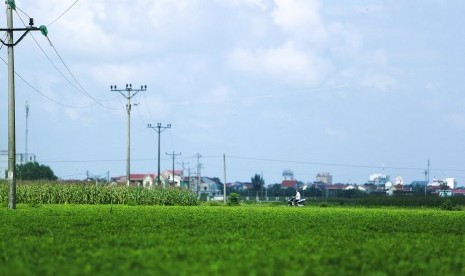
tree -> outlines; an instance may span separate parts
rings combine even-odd
[[[256,193],[257,199],[258,197],[258,192],[261,191],[261,190],[264,185],[264,180],[261,175],[257,174],[255,174],[254,177],[253,176],[251,180],[252,184],[252,188]]]
[[[447,182],[442,180],[439,180],[440,186],[439,184],[440,190],[448,190],[450,189]]]
[[[51,168],[45,165],[41,165],[37,162],[27,162],[29,163],[18,165],[16,167],[16,172],[19,178],[19,179],[26,180],[57,180],[57,177],[51,169]]]

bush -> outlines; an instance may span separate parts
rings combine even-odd
[[[330,204],[326,202],[321,202],[319,205],[319,207],[330,207]]]
[[[450,199],[447,199],[441,204],[440,209],[442,210],[453,211],[457,211],[461,210],[460,206],[457,205],[453,203]]]
[[[231,193],[228,198],[227,204],[229,205],[227,206],[238,206],[240,204],[239,195],[236,193]]]

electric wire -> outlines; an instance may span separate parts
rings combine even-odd
[[[70,9],[74,7],[74,5],[80,0],[76,0],[72,5],[71,3],[71,6],[66,9],[62,14],[57,17],[57,18],[47,25],[47,27],[49,27],[64,16]]]
[[[59,69],[53,62],[51,59],[45,52],[33,35],[31,33],[31,35],[39,48],[46,57],[52,64],[55,68],[64,78],[71,85],[82,94],[85,96],[89,97],[91,99],[97,104],[101,106],[106,109],[113,110],[120,110],[118,109],[108,107],[103,104],[97,99],[90,94],[82,85],[71,71],[69,68],[48,36],[47,37],[48,40],[52,48],[69,74],[80,88],[80,89],[73,84]],[[17,11],[16,12],[16,13],[20,20],[23,24],[26,28],[27,27],[24,21],[21,17]]]
[[[42,47],[33,34],[32,33],[30,34],[34,41],[46,58],[52,65],[60,74],[66,81],[78,91],[81,93],[82,93],[78,87],[68,79],[65,75],[52,60]],[[26,25],[25,23],[18,13],[16,12],[19,18],[25,27],[26,27]]]
[[[46,58],[52,65],[60,74],[68,83],[81,93],[82,93],[75,85],[75,84],[70,81],[65,75],[52,60],[42,47],[33,34],[32,33],[30,34],[34,41]],[[21,18],[18,13],[17,15],[25,27],[26,25],[22,18]]]
[[[90,106],[90,105],[79,106],[75,106],[62,103],[52,98],[41,92],[31,84],[18,73],[15,70],[14,72],[17,77],[18,77],[28,86],[34,91],[42,96],[48,100],[60,106],[67,108],[75,108],[73,109],[84,108]],[[8,64],[1,56],[0,58],[7,66]]]
[[[106,109],[113,110],[118,110],[120,109],[111,108],[101,103],[100,100],[97,99],[90,94],[82,85],[71,71],[64,61],[63,59],[56,48],[50,40],[49,38],[50,44],[51,46],[57,55],[68,72],[79,86],[86,95],[90,98],[96,103],[102,107]]]
[[[28,86],[34,91],[42,96],[48,100],[60,106],[68,108],[83,108],[87,106],[73,106],[65,104],[53,99],[45,94],[41,92],[37,89],[24,78],[16,71],[14,71],[14,74],[18,77]],[[8,65],[8,62],[4,60],[1,56],[0,59],[5,63],[3,64]],[[2,39],[3,40],[6,38],[7,34],[5,33]],[[3,42],[0,46],[0,50],[4,47]],[[20,11],[27,15],[26,13],[21,10]]]
[[[311,165],[332,166],[341,167],[364,168],[379,169],[380,167],[381,166],[367,165],[344,164],[336,163],[325,163],[305,161],[286,160],[276,159],[270,159],[251,157],[238,156],[228,155],[229,158],[246,160],[261,161],[276,162],[283,163],[306,164]],[[424,170],[424,168],[406,167],[392,167],[386,166],[383,168],[387,169],[406,170]]]
[[[23,13],[23,14],[29,18],[31,18],[27,13],[18,7],[16,6],[15,12],[16,11],[17,13],[18,10]]]

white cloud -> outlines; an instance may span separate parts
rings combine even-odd
[[[293,42],[290,41],[277,48],[268,48],[255,50],[251,50],[243,48],[237,48],[229,55],[229,63],[235,69],[251,75],[273,78],[277,80],[284,80],[292,83],[295,82],[303,84],[317,84],[329,70],[330,66],[327,62],[313,54],[312,52],[298,49]]]
[[[196,11],[197,1],[193,1],[179,0],[175,1],[165,0],[159,1],[154,1],[152,5],[147,9],[152,26],[159,30],[164,28],[172,24],[176,21],[182,20],[182,18],[188,18],[187,16],[190,11],[191,13],[193,9]]]
[[[225,4],[235,6],[248,6],[257,7],[263,10],[264,10],[267,8],[268,4],[269,1],[265,0],[227,0]]]
[[[328,34],[320,14],[320,6],[319,1],[315,0],[275,0],[275,10],[271,13],[275,24],[288,33],[304,37],[308,37],[313,41],[321,42],[327,39]]]

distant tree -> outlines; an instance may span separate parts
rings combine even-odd
[[[447,182],[440,180],[440,182],[439,180],[440,184],[439,186],[441,190],[446,190],[450,189],[447,183]]]
[[[282,196],[283,194],[284,193],[282,187],[281,189],[281,184],[274,184],[271,186],[269,186],[268,191],[268,196]]]
[[[51,168],[45,165],[41,165],[37,162],[27,162],[29,163],[18,165],[16,167],[16,173],[19,179],[26,180],[57,180],[57,178]]]
[[[315,185],[311,185],[310,188],[308,188],[306,192],[308,196],[315,197],[321,197],[323,194],[321,190]]]
[[[413,186],[413,191],[414,195],[424,195],[425,193],[425,186],[419,184],[415,184],[417,185]]]
[[[257,174],[256,174],[251,178],[252,186],[252,190],[256,192],[256,195],[258,198],[258,194],[262,189],[264,185],[264,180],[261,175]]]
[[[363,196],[365,193],[357,189],[350,189],[348,190],[344,190],[343,192],[343,196],[346,198],[355,198]]]

